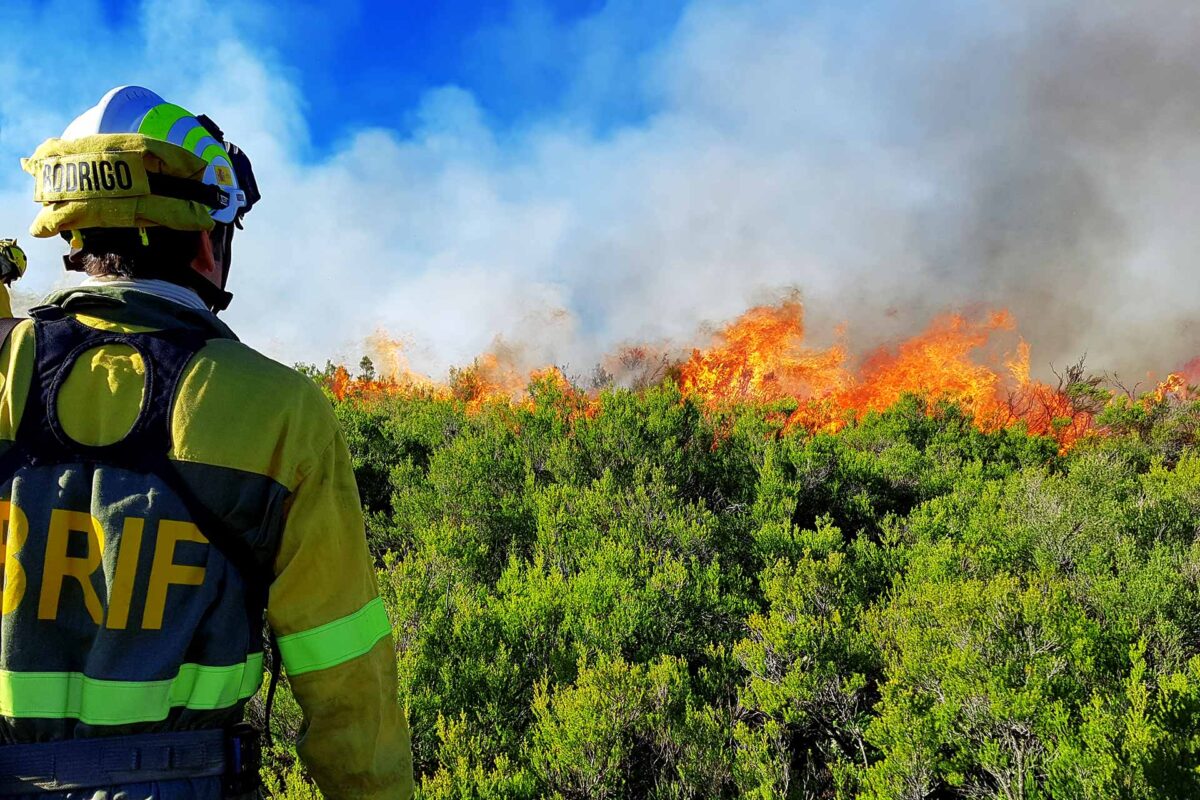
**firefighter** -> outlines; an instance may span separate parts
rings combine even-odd
[[[325,397],[307,378],[241,344],[215,313],[227,305],[232,236],[259,197],[249,160],[215,125],[141,87],[119,87],[24,161],[42,208],[31,227],[33,236],[70,239],[66,265],[87,275],[81,286],[55,293],[26,320],[4,322],[0,364],[0,511],[3,588],[0,633],[0,797],[105,799],[256,797],[258,734],[242,722],[245,706],[264,684],[264,662],[281,661],[304,717],[298,752],[326,798],[408,798],[413,790],[408,728],[399,700],[392,630],[377,588],[347,446]],[[264,613],[276,644],[264,648]]]
[[[13,315],[9,290],[10,285],[23,276],[25,271],[27,262],[25,253],[18,245],[15,239],[0,239],[0,318],[11,318]]]

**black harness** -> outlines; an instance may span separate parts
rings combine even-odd
[[[260,614],[266,605],[271,573],[269,565],[263,565],[246,542],[224,519],[199,499],[169,457],[172,448],[171,417],[177,390],[189,364],[212,337],[190,328],[140,333],[122,333],[99,330],[80,323],[59,306],[47,305],[30,310],[35,334],[35,361],[25,405],[12,445],[0,458],[0,486],[7,485],[22,468],[71,463],[100,464],[156,476],[178,497],[205,537],[238,571],[246,588],[247,609]],[[101,345],[126,345],[141,355],[146,373],[142,408],[127,435],[115,443],[97,446],[81,444],[66,435],[57,413],[59,395],[72,367],[83,354]],[[146,736],[85,739],[42,745],[9,745],[0,747],[0,778],[5,764],[14,757],[28,758],[40,747],[65,748],[89,764],[91,746],[123,758],[128,748],[147,748]],[[257,738],[248,736],[244,725],[227,734],[225,768],[227,791],[257,780]],[[272,634],[269,683],[264,724],[268,731],[270,710],[281,666],[277,647]],[[36,776],[30,781],[37,788],[90,788],[54,772]],[[24,318],[0,318],[0,344],[1,348]],[[172,779],[202,776],[196,770],[175,769],[168,772]],[[202,759],[206,775],[217,774],[212,758]],[[171,734],[177,738],[192,734],[211,736],[212,731]],[[68,762],[52,757],[48,763]],[[0,791],[9,787],[0,780]]]
[[[66,463],[103,464],[158,476],[179,497],[208,541],[239,570],[253,600],[265,602],[269,581],[263,579],[266,571],[244,540],[224,520],[198,499],[169,458],[172,447],[171,414],[177,389],[187,366],[211,338],[195,330],[181,329],[131,334],[103,331],[83,325],[58,306],[48,305],[30,310],[36,338],[35,361],[25,406],[12,447],[0,459],[0,486],[6,485],[21,468]],[[85,352],[110,343],[128,346],[141,355],[145,368],[145,390],[141,411],[127,435],[115,443],[97,446],[81,444],[66,435],[57,413],[59,395],[73,365]],[[23,319],[0,319],[0,346]]]

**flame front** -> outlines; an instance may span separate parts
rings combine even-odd
[[[1013,329],[1012,319],[1002,311],[983,323],[972,323],[957,314],[936,319],[923,334],[902,343],[894,353],[883,348],[867,358],[852,388],[839,399],[843,408],[860,412],[885,410],[907,393],[919,393],[935,400],[950,400],[958,402],[982,424],[991,424],[1003,405],[1000,392],[1001,376],[994,370],[974,362],[972,356],[989,341],[994,332]]]
[[[798,300],[788,300],[776,306],[761,306],[750,309],[740,319],[717,334],[713,345],[705,350],[694,350],[680,370],[679,384],[684,393],[699,396],[711,403],[748,402],[767,402],[789,397],[807,400],[849,385],[849,376],[843,367],[847,357],[840,346],[822,350],[806,348],[804,344],[803,308]]]
[[[1031,347],[1015,335],[1015,323],[1008,311],[998,311],[976,318],[954,313],[935,318],[923,332],[892,347],[880,347],[854,363],[838,331],[838,344],[820,349],[806,344],[803,304],[793,296],[777,304],[754,307],[712,335],[708,347],[694,349],[684,359],[672,359],[667,348],[649,345],[627,345],[605,359],[599,371],[636,389],[674,379],[683,394],[712,409],[742,404],[776,404],[785,430],[834,431],[866,413],[888,409],[906,394],[922,396],[933,410],[942,401],[956,403],[985,432],[1021,425],[1034,434],[1053,437],[1064,452],[1095,430],[1095,414],[1110,398],[1095,379],[1084,378],[1081,367],[1071,368],[1055,386],[1031,378]],[[531,383],[552,386],[578,400],[581,411],[591,416],[599,408],[556,367],[532,369],[522,366],[521,351],[498,340],[491,349],[464,368],[451,370],[449,383],[439,383],[411,370],[402,344],[378,333],[369,340],[372,364],[383,365],[383,377],[365,372],[355,379],[341,366],[325,379],[335,398],[365,400],[400,395],[454,398],[474,411],[491,402],[522,402]],[[1145,404],[1192,397],[1189,384],[1200,379],[1199,357],[1142,397]],[[1012,352],[1003,354],[1005,340]]]
[[[367,339],[369,358],[365,358],[363,364],[364,372],[354,379],[344,366],[337,366],[326,380],[331,393],[340,401],[348,399],[369,400],[398,395],[448,396],[448,392],[445,387],[410,369],[403,342],[391,338],[381,331],[377,331]],[[370,372],[366,371],[368,360]]]
[[[1091,429],[1093,415],[1077,406],[1065,390],[1030,379],[1030,347],[1022,339],[1002,370],[987,364],[981,357],[998,333],[1011,332],[1016,326],[1008,311],[996,311],[977,323],[958,313],[936,318],[925,331],[893,348],[880,348],[863,359],[857,370],[850,370],[844,346],[815,350],[804,346],[803,312],[798,301],[790,300],[774,307],[755,307],[716,334],[710,349],[694,351],[681,371],[680,387],[711,406],[737,402],[764,402],[793,397],[799,404],[786,423],[789,429],[836,430],[863,413],[886,410],[906,394],[920,395],[932,403],[947,401],[958,403],[984,431],[1022,423],[1034,434],[1054,436],[1065,451]]]

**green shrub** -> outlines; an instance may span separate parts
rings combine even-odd
[[[1172,798],[1200,793],[1200,403],[1114,400],[1098,419],[1100,433],[1063,455],[1056,441],[1014,428],[985,434],[952,404],[931,407],[911,396],[834,434],[783,433],[783,418],[771,408],[703,409],[668,385],[636,392],[606,388],[593,403],[549,378],[532,386],[530,402],[469,408],[462,400],[398,397],[336,404],[353,455],[384,595],[397,639],[401,690],[409,710],[419,797],[462,798]],[[272,795],[296,799],[314,796],[290,745],[300,728],[299,711],[284,687],[274,718],[276,737],[265,774]]]

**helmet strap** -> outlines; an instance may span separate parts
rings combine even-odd
[[[229,262],[229,243],[232,237],[232,224],[217,223],[211,231],[201,237],[200,249],[188,273],[188,283],[197,293],[214,314],[226,309],[232,300],[232,294],[224,290],[228,280]]]

